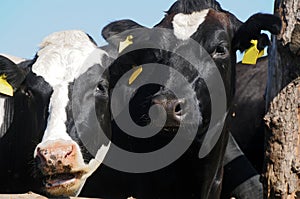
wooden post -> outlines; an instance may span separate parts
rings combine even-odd
[[[22,194],[0,194],[0,199],[47,199],[47,197],[33,193],[34,192],[28,192],[30,193]],[[64,198],[73,199],[93,199],[91,198],[74,197],[66,197]],[[100,198],[92,198],[95,199],[102,199]],[[65,197],[61,197],[59,198],[63,198]]]
[[[278,37],[272,36],[272,46],[269,50],[269,59],[268,78],[266,98],[266,107],[268,111],[265,120],[268,127],[266,134],[266,148],[264,172],[263,177],[265,198],[276,198],[289,199],[300,198],[300,145],[300,94],[300,64],[300,0],[275,0],[275,14],[281,17],[283,24],[283,28],[281,33]]]

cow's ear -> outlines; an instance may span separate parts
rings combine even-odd
[[[105,40],[110,44],[113,46],[120,46],[121,43],[124,43],[123,47],[127,46],[132,43],[132,36],[141,31],[135,31],[136,29],[140,29],[145,28],[145,27],[131,20],[120,20],[111,23],[104,27],[102,31],[102,35]],[[122,48],[118,50],[120,51],[124,48]]]
[[[0,93],[7,95],[13,95],[13,91],[17,90],[20,86],[23,81],[25,80],[26,76],[26,71],[23,69],[19,67],[13,62],[9,59],[5,57],[0,55]]]
[[[102,34],[103,38],[107,40],[107,39],[111,38],[111,37],[121,33],[128,30],[139,28],[143,28],[145,27],[131,20],[127,19],[124,20],[121,20],[113,22],[109,24],[102,29]]]
[[[239,50],[242,52],[250,48],[253,44],[252,40],[257,40],[257,46],[258,50],[262,50],[270,44],[270,41],[267,35],[263,33],[260,32],[263,30],[268,31],[272,34],[276,35],[280,33],[282,25],[281,19],[275,15],[258,13],[252,16],[244,23],[238,28],[234,35],[233,42],[232,40],[233,50],[236,50],[235,51]]]

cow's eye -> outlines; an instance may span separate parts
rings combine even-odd
[[[28,89],[25,93],[25,94],[27,97],[31,97],[32,95],[32,94]]]
[[[26,88],[24,88],[23,90],[22,88],[22,93],[27,97],[29,98],[32,97],[33,94],[32,93],[30,89]]]
[[[223,58],[228,54],[228,50],[225,46],[221,45],[220,45],[216,47],[215,50],[212,55],[213,58]]]
[[[222,46],[218,46],[216,49],[216,53],[221,54],[225,54],[226,52],[226,48]]]
[[[100,85],[99,83],[96,89],[96,93],[101,95],[105,95],[107,92],[107,88],[105,84],[103,83],[105,82],[100,82]]]
[[[96,92],[103,93],[105,92],[105,89],[103,85],[98,85],[96,89]]]

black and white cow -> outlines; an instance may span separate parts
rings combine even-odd
[[[104,188],[98,192],[102,197],[116,197],[133,195],[138,198],[220,198],[223,167],[223,159],[228,137],[228,129],[225,125],[219,140],[210,153],[203,159],[198,158],[199,149],[203,144],[203,137],[207,130],[211,115],[209,94],[199,71],[195,71],[185,60],[171,53],[149,48],[147,44],[157,43],[161,46],[171,46],[176,51],[186,50],[186,56],[193,56],[201,59],[197,63],[204,66],[210,63],[203,58],[204,52],[190,48],[189,38],[193,39],[203,46],[213,60],[222,76],[227,96],[227,109],[229,110],[234,94],[235,86],[235,78],[236,50],[243,51],[251,46],[250,40],[254,39],[258,40],[260,50],[269,44],[269,40],[265,34],[260,34],[261,30],[267,30],[274,34],[278,34],[281,28],[281,20],[273,15],[263,14],[255,14],[243,24],[230,13],[221,9],[218,3],[214,1],[205,2],[193,0],[188,1],[179,0],[171,7],[166,16],[156,27],[172,29],[174,34],[162,34],[160,38],[152,38],[150,33],[156,29],[143,29],[143,34],[128,30],[143,27],[133,21],[127,20],[117,21],[105,27],[102,33],[111,45],[117,45],[131,35],[133,36],[133,44],[128,47],[128,51],[144,44],[148,48],[123,54],[120,57],[110,69],[111,86],[113,89],[118,79],[134,66],[146,64],[151,62],[165,64],[183,74],[191,82],[194,89],[194,93],[186,93],[187,98],[195,93],[199,102],[198,109],[202,117],[196,138],[191,146],[184,155],[167,167],[158,171],[142,174],[126,174],[103,167],[95,175],[102,181],[98,186]],[[123,89],[127,89],[126,93],[131,94],[131,115],[136,124],[144,126],[152,122],[148,112],[152,104],[159,104],[166,110],[168,117],[166,125],[158,135],[148,140],[139,140],[127,135],[113,123],[113,141],[119,144],[124,148],[139,152],[151,151],[161,147],[173,138],[184,114],[186,114],[189,106],[184,99],[177,99],[173,93],[161,85],[147,85],[133,92],[130,86],[123,85]],[[242,196],[246,198],[261,197],[261,190],[248,190],[250,194]],[[166,82],[180,87],[170,74]],[[119,176],[118,183],[108,176],[110,176]],[[243,153],[239,152],[233,158],[239,158]],[[95,187],[90,189],[96,194],[97,188]],[[141,75],[142,79],[147,79],[147,75]],[[227,162],[232,161],[231,157],[227,157]],[[125,34],[118,34],[125,30]],[[148,72],[148,79],[152,76]],[[230,195],[231,190],[227,190]],[[104,174],[108,171],[109,175]],[[259,181],[256,177],[255,182]],[[193,123],[198,121],[189,121]]]
[[[260,167],[262,163],[263,147],[263,139],[261,139],[263,135],[258,133],[263,131],[262,119],[263,115],[263,110],[261,107],[263,103],[262,96],[264,85],[257,82],[266,82],[265,72],[267,67],[257,67],[263,65],[259,62],[256,67],[250,68],[241,72],[241,70],[247,66],[237,66],[237,75],[235,69],[232,77],[236,77],[238,82],[230,87],[238,89],[233,104],[235,104],[233,111],[237,112],[242,111],[238,119],[228,120],[229,129],[237,139],[242,148],[246,153],[247,158],[241,151],[232,137],[230,137],[225,156],[225,168],[224,173],[226,177],[223,188],[223,197],[235,196],[237,198],[262,198],[262,186],[259,180],[259,176],[255,169],[260,173]],[[241,24],[232,14],[222,10],[217,2],[211,1],[206,5],[214,7],[218,12],[208,12],[203,23],[200,24],[196,32],[182,31],[182,25],[191,27],[189,22],[193,22],[195,18],[191,16],[196,13],[192,10],[184,9],[185,17],[190,16],[191,20],[182,24],[180,19],[176,23],[176,18],[180,16],[180,11],[185,6],[201,7],[201,1],[184,1],[175,3],[167,13],[166,17],[156,27],[162,27],[173,28],[175,35],[184,40],[187,35],[199,42],[211,55],[217,65],[221,65],[226,66],[224,57],[215,56],[216,52],[222,55],[229,51],[232,67],[235,63],[235,54],[236,50],[243,51],[251,47],[250,39],[258,40],[257,49],[261,50],[270,44],[267,34],[261,33],[261,30],[267,30],[273,34],[279,34],[281,27],[281,22],[279,18],[268,14],[256,14],[250,17],[245,23]],[[237,28],[232,37],[231,48],[227,45],[227,50],[222,49],[223,40],[219,40],[222,34],[222,30],[218,27],[220,22],[224,24],[227,19],[234,22]],[[247,108],[254,107],[253,113],[249,114],[245,113]],[[244,88],[248,79],[251,79],[252,84],[246,89]],[[249,121],[248,126],[241,130],[241,124],[247,122]],[[172,23],[173,27],[170,27],[169,18],[173,18]],[[247,159],[249,157],[252,164],[255,163],[253,167]],[[255,148],[256,141],[261,142]],[[254,157],[260,153],[260,158]],[[240,168],[240,172],[233,171]],[[210,48],[217,44],[218,47]],[[248,137],[252,140],[245,141]],[[252,79],[254,74],[256,80]],[[240,110],[242,105],[246,106]],[[219,13],[223,11],[223,16]],[[232,102],[232,98],[228,100]],[[258,127],[261,130],[257,131]]]
[[[51,196],[73,196],[78,195],[86,180],[100,165],[108,149],[109,140],[98,136],[94,129],[95,123],[99,123],[103,130],[108,136],[110,132],[110,117],[108,105],[108,81],[104,66],[109,60],[108,55],[102,50],[98,49],[94,41],[85,33],[81,31],[64,31],[51,34],[44,39],[35,58],[28,63],[26,69],[18,66],[4,57],[0,58],[0,74],[6,76],[8,82],[16,89],[13,98],[15,102],[14,111],[15,115],[10,128],[1,140],[1,160],[5,159],[10,160],[9,156],[21,153],[26,157],[34,158],[36,162],[20,162],[19,166],[12,162],[12,166],[26,168],[24,164],[32,167],[36,165],[35,173],[36,181],[43,180],[41,187],[43,192]],[[25,145],[30,147],[30,152],[26,149],[18,148]],[[17,161],[19,156],[12,156],[13,161]],[[83,138],[88,142],[82,142]],[[90,120],[95,117],[99,119]],[[29,190],[35,189],[31,186]],[[2,178],[3,182],[7,180]]]

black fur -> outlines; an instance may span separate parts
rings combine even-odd
[[[126,20],[121,20],[113,22],[106,26],[102,29],[102,33],[101,33],[104,39],[108,40],[109,38],[122,32],[125,30],[133,29],[138,28],[144,28],[144,27],[137,23],[129,19],[124,19]]]
[[[258,40],[259,46],[258,44],[259,50],[260,50],[269,45],[270,43],[269,39],[265,34],[261,34],[261,30],[265,30],[275,35],[279,34],[281,30],[282,23],[279,17],[273,15],[267,14],[258,13],[250,17],[238,30],[235,34],[235,36],[232,42],[233,43],[233,47],[235,50],[239,50],[242,52],[250,47],[251,47],[251,45],[250,41],[254,39]]]
[[[5,97],[4,108],[4,117],[3,122],[0,129],[0,140],[3,137],[9,128],[12,122],[14,114],[14,101],[13,99],[9,97]],[[3,97],[5,96],[0,96]]]
[[[5,75],[9,84],[15,89],[17,89],[25,79],[26,75],[26,71],[21,68],[20,68],[14,63],[12,61],[5,57],[0,55],[0,75]]]
[[[210,8],[212,8],[219,11],[223,11],[223,10],[218,2],[214,0],[178,0],[178,1],[174,3],[171,7],[166,13],[170,15],[176,13],[174,14],[181,13],[186,14],[190,14],[194,12]]]

